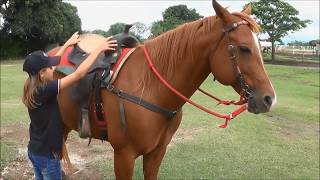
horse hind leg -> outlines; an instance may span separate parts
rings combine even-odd
[[[66,141],[69,133],[71,130],[69,128],[65,127],[65,130],[64,135],[62,148],[61,153],[61,159],[63,163],[63,166],[69,175],[74,173],[79,170],[73,166],[71,162],[69,157],[68,152],[66,145]]]

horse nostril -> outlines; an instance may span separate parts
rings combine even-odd
[[[264,99],[265,106],[266,104],[269,108],[272,104],[272,98],[270,96],[265,96]]]

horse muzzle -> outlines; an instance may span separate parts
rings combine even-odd
[[[255,93],[254,93],[252,97],[253,98],[248,99],[248,111],[255,114],[264,113],[269,112],[271,108],[275,103],[276,99],[274,95],[259,95]]]

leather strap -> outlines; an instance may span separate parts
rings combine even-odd
[[[126,130],[125,113],[124,106],[124,99],[122,98],[121,97],[119,101],[120,105],[119,109],[120,115],[120,120],[121,126],[124,131]]]
[[[177,111],[171,111],[169,110],[150,103],[140,98],[129,94],[122,91],[118,89],[114,86],[110,84],[108,84],[107,86],[106,84],[106,89],[110,92],[117,95],[120,99],[120,117],[121,125],[124,129],[126,128],[125,121],[124,102],[124,100],[127,100],[131,102],[139,105],[149,110],[154,112],[163,114],[167,119],[171,119],[176,115]]]

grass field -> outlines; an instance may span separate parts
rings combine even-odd
[[[278,97],[278,102],[271,112],[259,115],[245,113],[233,120],[227,129],[216,128],[222,121],[206,114],[188,105],[184,106],[184,115],[182,123],[178,131],[184,133],[180,140],[169,145],[167,153],[163,161],[159,174],[159,179],[319,179],[319,69],[266,65]],[[25,109],[20,101],[23,81],[26,77],[22,72],[21,62],[10,64],[1,64],[1,131],[8,125],[17,124],[28,126],[28,117]],[[1,169],[16,157],[18,143],[14,139],[6,140],[1,139]],[[230,88],[219,85],[216,81],[214,84],[210,76],[201,87],[221,97],[228,99],[237,99],[236,95]],[[215,107],[214,102],[197,92],[192,99],[221,112],[231,111],[232,107]],[[98,170],[106,177],[113,176],[113,164],[103,159],[94,163]],[[134,179],[143,179],[143,173],[140,157],[136,162]]]

